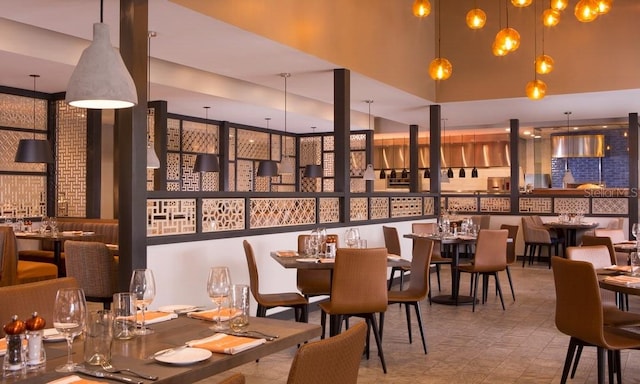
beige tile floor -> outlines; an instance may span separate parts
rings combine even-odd
[[[507,310],[502,311],[498,298],[490,295],[487,303],[476,308],[473,314],[469,306],[456,307],[434,304],[422,303],[423,319],[427,337],[428,354],[424,356],[415,321],[413,326],[414,344],[408,343],[404,312],[398,305],[390,306],[387,311],[383,344],[389,374],[383,374],[377,355],[373,352],[369,361],[363,359],[360,367],[358,383],[444,383],[559,383],[569,338],[556,330],[554,323],[555,296],[552,272],[545,263],[531,267],[512,266],[512,274],[516,291],[516,302],[512,300],[506,274],[500,275]],[[246,374],[248,384],[286,383],[288,371],[296,349],[293,348],[232,370]],[[575,378],[568,383],[597,383],[595,348],[585,348]],[[640,351],[622,352],[623,383],[640,383]],[[442,289],[448,291],[450,272],[445,268],[442,273]],[[219,375],[199,382],[203,384],[216,383],[227,375]],[[631,308],[640,312],[640,298],[631,298]],[[469,277],[463,275],[462,291],[467,292],[469,284]],[[316,310],[310,316],[310,322],[319,323],[319,314]]]

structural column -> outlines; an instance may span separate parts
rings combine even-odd
[[[334,192],[342,192],[343,200],[341,216],[341,222],[348,222],[350,218],[350,164],[349,160],[350,150],[350,71],[347,69],[334,69],[334,151]]]
[[[639,216],[638,208],[639,168],[639,131],[638,113],[629,113],[628,118],[629,142],[629,233],[631,230],[633,223],[637,223]],[[633,238],[630,232],[628,238]]]
[[[440,156],[441,138],[441,105],[431,105],[429,110],[430,114],[430,138],[429,165],[431,173],[430,178],[430,193],[438,196],[438,200],[434,203],[434,214],[439,217],[440,211],[440,202],[439,198],[441,193],[441,160]]]
[[[510,119],[510,154],[509,152],[510,159],[510,199],[511,213],[515,214],[519,214],[519,183],[520,179],[519,164],[519,119]]]

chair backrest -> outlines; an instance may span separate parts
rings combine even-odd
[[[595,345],[603,345],[603,312],[597,276],[591,263],[584,261],[571,260],[553,256],[552,263],[556,294],[556,309],[555,320],[556,326],[560,332]]]
[[[606,237],[592,236],[584,235],[582,238],[582,246],[596,246],[598,245],[607,247],[610,258],[609,265],[617,265],[616,252],[610,237]]]
[[[245,384],[245,376],[240,373],[236,373],[217,383],[220,384]]]
[[[246,240],[243,240],[243,245],[247,262],[248,269],[250,280],[250,289],[254,297],[258,303],[262,303],[262,297],[259,292],[259,279],[257,267],[253,249],[250,243]]]
[[[437,223],[412,223],[412,233],[417,234],[431,234],[437,232]],[[434,244],[432,252],[432,256],[441,256],[441,244],[436,245]],[[413,246],[415,248],[417,243],[414,241]]]
[[[67,276],[76,278],[79,285],[84,291],[86,298],[111,298],[113,294],[118,291],[118,267],[114,257],[113,257],[105,244],[101,242],[66,240],[65,245],[66,271]]]
[[[594,230],[595,236],[602,237],[607,237],[611,238],[612,243],[620,243],[626,241],[626,237],[624,231],[620,229],[596,229]]]
[[[8,226],[0,226],[0,251],[2,252],[0,255],[0,287],[13,285],[17,283],[17,265],[18,261],[17,254],[17,242],[12,228]]]
[[[549,231],[543,226],[542,222],[538,216],[523,216],[521,219],[523,231],[523,236],[525,243],[551,243],[551,237]]]
[[[297,249],[298,253],[302,253],[301,254],[305,252],[305,243],[306,239],[311,235],[307,234],[299,234],[297,240],[298,247]],[[336,244],[338,244],[339,238],[340,237],[336,234],[327,234],[327,239],[334,239]]]
[[[618,218],[614,219],[611,219],[607,224],[606,229],[617,229],[622,230],[624,226],[624,218]]]
[[[383,233],[384,237],[385,245],[389,254],[398,255],[396,256],[401,256],[401,250],[398,233],[396,227],[391,227],[383,226]]]
[[[434,241],[424,238],[415,238],[412,252],[411,269],[411,276],[409,290],[415,292],[419,292],[422,296],[426,296],[428,292],[428,282],[430,270],[430,266],[431,258],[434,246]]]
[[[0,287],[0,323],[4,324],[8,323],[12,316],[16,315],[23,320],[30,318],[33,312],[37,312],[46,322],[46,327],[49,328],[53,327],[53,309],[54,303],[58,289],[65,288],[78,287],[77,281],[74,278],[66,277],[16,285]],[[0,326],[0,337],[5,336],[1,326]]]
[[[495,230],[479,230],[474,261],[475,269],[479,271],[485,270],[489,271],[504,270],[507,264],[507,245],[508,231],[503,229]]]
[[[536,226],[544,226],[544,224],[540,216],[535,215],[533,216],[529,216],[531,222]]]
[[[356,384],[360,363],[365,342],[367,328],[364,321],[351,326],[348,330],[330,338],[305,344],[298,349],[291,366],[287,382],[289,384],[323,384],[327,383]]]
[[[609,251],[607,247],[603,245],[593,245],[595,246],[567,247],[567,258],[571,260],[584,261],[591,263],[595,269],[600,269],[612,265]]]
[[[507,257],[507,264],[511,264],[515,263],[516,259],[516,239],[519,228],[517,225],[512,225],[502,224],[499,229],[506,229],[508,232],[508,238],[512,239],[512,241],[507,243],[507,249],[506,247]]]
[[[335,260],[331,290],[331,298],[332,308],[338,313],[373,313],[386,311],[388,299],[387,292],[387,248],[368,248],[364,249],[350,248],[338,248]]]
[[[489,229],[490,227],[490,222],[491,216],[489,215],[472,215],[471,218],[474,224],[478,224],[480,229]]]

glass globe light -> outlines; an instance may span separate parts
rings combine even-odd
[[[597,0],[598,9],[598,13],[601,15],[608,13],[610,11],[612,3],[613,0]]]
[[[427,17],[430,14],[431,10],[431,5],[429,1],[427,0],[415,0],[412,8],[414,16],[421,18]]]
[[[518,32],[512,28],[508,27],[499,31],[496,36],[495,41],[497,45],[508,52],[513,52],[519,48],[520,42],[520,36]]]
[[[466,20],[467,26],[471,29],[479,29],[483,28],[486,22],[487,17],[485,12],[482,9],[476,8],[469,11],[466,16]]]
[[[494,41],[494,42],[492,45],[492,52],[495,56],[500,57],[507,55],[508,51],[504,50],[501,46],[498,45],[496,41]]]
[[[551,2],[550,7],[555,10],[560,11],[564,10],[568,5],[568,0],[551,0]]]
[[[552,72],[554,65],[554,61],[550,56],[543,54],[536,57],[535,64],[535,69],[538,74],[547,74],[551,72]]]
[[[560,19],[560,12],[554,9],[546,9],[543,13],[543,24],[547,27],[551,27],[555,26],[559,23]]]
[[[526,7],[532,4],[532,0],[511,0],[512,4],[517,7]]]
[[[525,91],[528,98],[532,100],[539,100],[545,97],[546,91],[546,84],[542,81],[537,79],[527,83]]]
[[[445,58],[438,57],[431,61],[429,68],[429,74],[433,80],[446,80],[451,76],[452,72],[452,66],[450,62]]]
[[[594,0],[581,0],[575,5],[574,13],[577,19],[582,22],[590,22],[596,19],[599,13],[598,10],[598,3]]]

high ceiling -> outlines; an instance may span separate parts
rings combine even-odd
[[[407,131],[408,124],[419,124],[422,130],[428,128],[428,106],[436,102],[394,83],[392,76],[403,68],[388,68],[390,76],[367,76],[368,71],[351,68],[337,56],[330,61],[280,42],[249,32],[249,27],[233,25],[177,4],[182,0],[149,0],[149,29],[158,33],[151,41],[151,100],[168,100],[169,112],[204,117],[203,106],[211,106],[209,118],[265,127],[265,117],[271,117],[270,128],[282,129],[284,125],[283,80],[278,74],[288,72],[292,74],[288,81],[287,125],[289,131],[308,134],[314,126],[320,131],[331,131],[333,124],[333,69],[348,67],[351,71],[352,130],[369,128],[366,99],[374,99],[371,110],[377,132]],[[522,126],[547,126],[564,123],[564,111],[572,111],[572,118],[585,123],[619,121],[640,110],[640,73],[637,69],[640,55],[637,43],[613,52],[617,61],[628,63],[625,69],[607,73],[611,89],[599,84],[590,90],[589,79],[581,78],[583,64],[576,60],[555,79],[563,93],[554,93],[554,84],[549,84],[550,94],[543,100],[534,102],[512,91],[499,95],[487,89],[492,99],[477,98],[478,86],[470,86],[470,77],[486,77],[482,72],[472,73],[474,60],[465,60],[458,55],[467,50],[465,44],[479,45],[478,41],[462,41],[463,37],[449,31],[450,40],[442,49],[453,50],[455,82],[431,85],[440,99],[457,101],[439,102],[449,129],[504,129],[512,118],[520,119]],[[99,21],[99,1],[77,0],[0,0],[2,15],[0,22],[0,85],[28,89],[32,87],[31,73],[41,74],[37,89],[44,92],[63,92],[79,56],[92,37],[92,23]],[[640,3],[635,0],[617,0],[607,22],[615,24],[615,17],[637,18],[640,14]],[[104,22],[111,26],[111,43],[118,45],[119,0],[104,0]],[[610,41],[620,43],[616,32],[628,39],[640,35],[640,24],[634,23],[628,31],[621,24],[611,30]],[[599,47],[588,50],[570,47],[555,47],[559,55],[579,55]],[[404,12],[410,12],[411,0],[394,1]],[[463,14],[469,5],[446,1],[458,8],[450,10]],[[424,23],[433,37],[434,23],[433,19]],[[216,12],[215,5],[235,3],[211,1],[211,12]],[[508,80],[524,92],[524,82]],[[276,7],[292,0],[273,0]],[[525,16],[515,13],[512,17],[514,23]],[[324,0],[330,4],[342,4],[342,0]],[[494,1],[478,0],[490,8]],[[630,65],[635,65],[635,72],[625,70]],[[565,11],[565,17],[573,17],[572,11]],[[464,99],[465,90],[473,100]],[[570,82],[578,84],[571,92]],[[621,71],[625,85],[620,86]],[[255,0],[242,3],[264,3]]]

